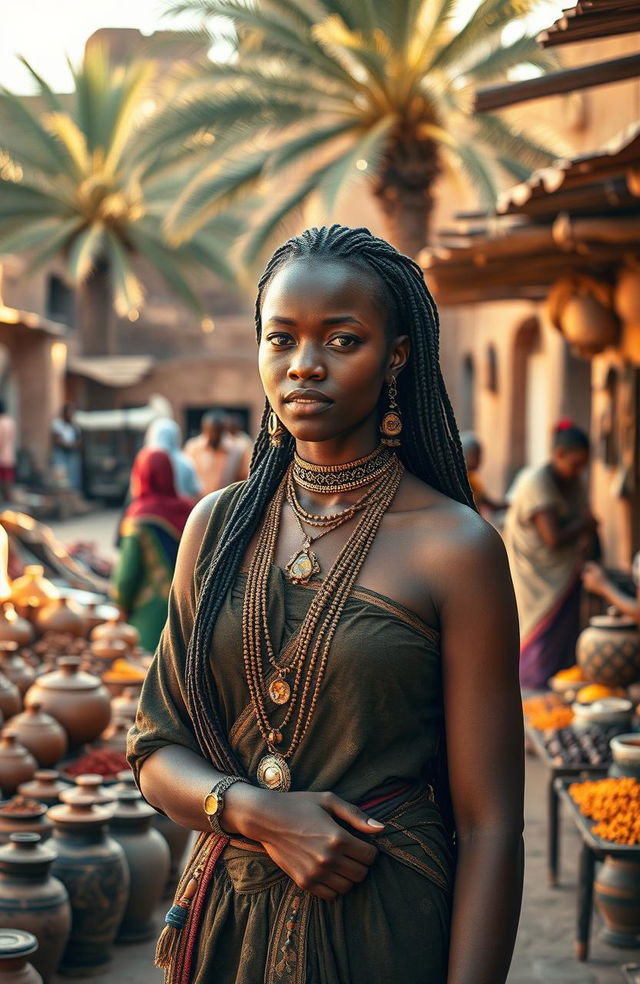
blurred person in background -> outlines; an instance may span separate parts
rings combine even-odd
[[[11,492],[15,479],[15,465],[16,461],[15,444],[15,420],[8,414],[5,401],[0,398],[0,498],[5,502],[11,502]]]
[[[164,417],[152,421],[147,430],[145,437],[145,446],[150,448],[163,450],[169,455],[173,467],[176,489],[178,495],[194,501],[198,500],[202,493],[201,484],[192,461],[181,449],[181,435],[179,425],[172,418]]]
[[[183,449],[185,454],[193,463],[201,485],[201,494],[204,495],[245,479],[248,474],[248,456],[246,450],[240,444],[227,441],[226,420],[222,412],[210,411],[203,415],[201,422],[201,434],[187,441]]]
[[[575,646],[580,628],[581,569],[584,561],[593,555],[597,524],[590,510],[582,477],[588,465],[590,452],[588,435],[570,421],[564,419],[554,429],[551,460],[539,467],[531,469],[517,482],[505,522],[504,533],[518,605],[521,633],[520,674],[521,687],[540,690],[555,673],[575,663]]]
[[[601,597],[620,612],[640,624],[640,552],[634,556],[632,570],[633,580],[636,587],[636,596],[630,595],[618,588],[599,564],[594,562],[587,563],[583,568],[582,577],[583,584],[586,590]]]
[[[66,478],[69,487],[78,492],[82,492],[81,436],[80,431],[74,422],[74,405],[68,402],[64,404],[60,416],[54,419],[51,426],[52,450],[52,461],[54,468],[61,470]]]
[[[481,442],[473,431],[462,431],[460,437],[469,481],[473,494],[475,503],[479,511],[498,512],[507,508],[508,503],[492,499],[487,492],[478,474],[482,463],[483,452]]]
[[[112,596],[125,618],[139,630],[143,648],[155,651],[167,616],[169,592],[176,562],[179,542],[193,503],[177,495],[171,459],[165,451],[143,447],[134,460],[131,481],[132,500],[127,508],[120,529],[120,554],[113,574]]]

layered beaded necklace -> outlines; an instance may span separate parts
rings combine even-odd
[[[267,788],[287,790],[291,787],[291,774],[288,762],[307,732],[315,710],[333,639],[344,609],[383,519],[398,489],[404,470],[396,455],[385,448],[379,448],[370,455],[355,462],[334,466],[311,465],[297,458],[290,466],[268,508],[248,573],[243,609],[242,635],[245,671],[251,702],[258,727],[269,753],[260,760],[257,772],[258,783]],[[305,539],[302,547],[289,562],[286,573],[294,583],[306,583],[320,568],[310,543],[359,514],[358,522],[312,599],[301,625],[278,658],[272,644],[268,623],[268,579],[275,558],[282,511],[285,499],[289,501]],[[300,506],[295,490],[300,469],[304,472],[305,487],[328,494],[369,486],[363,496],[341,513],[324,516],[310,514]],[[303,522],[314,528],[327,527],[313,538],[305,532]],[[264,656],[273,670],[265,679]],[[290,727],[288,746],[284,748],[285,732]],[[278,723],[271,721],[275,712]]]

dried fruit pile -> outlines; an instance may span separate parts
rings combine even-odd
[[[640,784],[635,779],[624,777],[574,783],[569,786],[569,793],[583,815],[597,822],[591,832],[602,839],[630,846],[640,844]]]
[[[556,695],[550,694],[529,698],[523,701],[523,712],[528,724],[532,727],[541,731],[564,728],[570,725],[573,718],[573,711]]]

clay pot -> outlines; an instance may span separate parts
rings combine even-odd
[[[0,843],[6,844],[13,833],[36,833],[41,836],[43,840],[50,836],[52,825],[47,816],[47,806],[32,799],[27,799],[19,794],[10,799],[0,803]]]
[[[13,605],[9,603],[5,603],[0,610],[0,641],[5,642],[15,642],[19,647],[28,646],[33,640],[35,635],[32,627],[29,621],[18,614]]]
[[[96,774],[84,774],[76,777],[74,785],[68,787],[59,794],[60,801],[67,804],[72,804],[78,801],[83,802],[88,798],[96,805],[110,805],[116,800],[116,792],[103,785],[103,776]]]
[[[178,881],[183,867],[183,859],[192,835],[192,831],[177,824],[164,814],[156,813],[153,822],[153,826],[163,837],[168,845],[170,853],[170,868],[163,895],[164,899],[173,899]]]
[[[58,590],[44,575],[44,568],[39,565],[25,566],[23,575],[12,582],[12,600],[18,612],[26,617],[34,613],[41,607],[59,596]]]
[[[63,634],[77,638],[84,637],[86,629],[86,622],[82,611],[78,605],[64,596],[60,596],[39,608],[36,617],[36,627],[41,634],[47,632]]]
[[[621,859],[607,855],[597,874],[594,884],[594,898],[605,924],[601,935],[604,940],[611,945],[623,947],[635,947],[640,945],[640,862],[635,860]]]
[[[129,651],[138,645],[140,639],[138,630],[133,626],[125,622],[115,618],[110,619],[95,627],[91,633],[91,641],[105,639],[123,641]]]
[[[137,790],[126,790],[119,793],[115,812],[110,823],[111,835],[123,848],[130,872],[130,886],[128,902],[117,935],[117,942],[135,942],[153,938],[157,930],[154,920],[154,913],[161,900],[170,869],[170,853],[166,841],[151,825],[156,811],[145,802]]]
[[[0,929],[0,984],[42,984],[42,978],[29,961],[29,957],[33,957],[39,947],[36,939],[31,933],[16,929]]]
[[[137,787],[133,773],[130,769],[127,769],[117,774],[117,783],[112,787],[112,791],[117,795],[123,791],[136,791]]]
[[[66,754],[68,746],[67,736],[63,727],[50,715],[44,712],[36,701],[30,705],[25,711],[11,719],[11,727],[21,744],[30,751],[40,766],[53,766]]]
[[[13,795],[16,791],[19,784],[32,779],[37,768],[37,762],[26,748],[17,742],[15,734],[6,727],[2,732],[0,740],[0,787],[5,797]]]
[[[124,754],[126,750],[127,736],[132,724],[130,720],[115,716],[102,734],[100,740],[103,747],[111,748]]]
[[[43,845],[37,833],[17,833],[10,836],[9,843],[0,849],[0,921],[3,926],[27,931],[33,934],[38,942],[38,951],[32,957],[32,963],[47,984],[53,977],[69,937],[71,926],[71,911],[67,892],[63,884],[51,875],[50,868],[57,855],[49,845]]]
[[[610,609],[608,614],[592,617],[588,626],[579,636],[576,649],[577,659],[584,676],[588,681],[612,687],[624,687],[640,678],[640,630],[634,621],[616,613],[614,609]]]
[[[74,976],[92,975],[106,968],[111,960],[110,950],[127,904],[129,889],[129,873],[123,850],[107,833],[107,826],[114,811],[113,807],[96,806],[90,797],[86,796],[81,800],[51,808],[48,815],[54,824],[54,846],[59,854],[52,866],[52,873],[63,882],[68,892],[72,911],[72,929],[62,960],[60,971]]]
[[[608,775],[614,777],[631,777],[640,782],[640,733],[633,732],[619,735],[611,739],[610,744],[612,756],[612,762]]]
[[[108,724],[111,714],[109,695],[97,677],[79,670],[80,661],[79,657],[62,657],[59,661],[57,670],[37,678],[25,696],[25,706],[37,704],[46,712],[52,715],[66,731],[70,746],[76,746],[92,741],[99,736]]]
[[[126,644],[123,640],[115,638],[99,638],[91,641],[90,652],[90,657],[93,670],[97,675],[101,675],[109,670],[116,659],[126,658],[129,650]]]
[[[138,707],[140,692],[139,688],[135,687],[126,687],[122,694],[112,700],[112,711],[113,715],[123,719],[128,720],[133,723],[135,719]]]
[[[584,358],[590,358],[609,347],[617,344],[619,335],[619,323],[612,309],[613,301],[612,289],[609,285],[592,277],[581,275],[561,278],[551,287],[548,296],[549,315],[555,327],[559,329],[577,355]]]
[[[20,784],[17,790],[19,794],[39,801],[48,807],[56,805],[60,802],[60,794],[69,788],[69,784],[60,780],[58,771],[53,770],[37,770],[32,780]]]
[[[22,696],[26,693],[35,678],[35,672],[33,668],[27,664],[23,658],[19,653],[17,643],[7,641],[0,643],[0,669],[9,680],[17,686]]]
[[[5,674],[0,671],[0,712],[4,720],[11,718],[16,714],[20,712],[22,708],[22,699],[21,694],[17,686],[12,682],[8,678]]]

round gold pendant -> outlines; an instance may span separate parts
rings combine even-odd
[[[291,773],[286,761],[281,755],[271,753],[262,758],[258,765],[257,774],[258,783],[264,788],[275,790],[288,791],[291,785]]]
[[[289,701],[291,694],[291,689],[286,680],[279,678],[271,683],[269,687],[269,696],[272,702],[277,705],[281,705],[285,704]]]
[[[402,420],[399,414],[393,411],[388,411],[383,418],[381,426],[381,430],[384,435],[390,437],[395,437],[400,434],[403,428]]]

